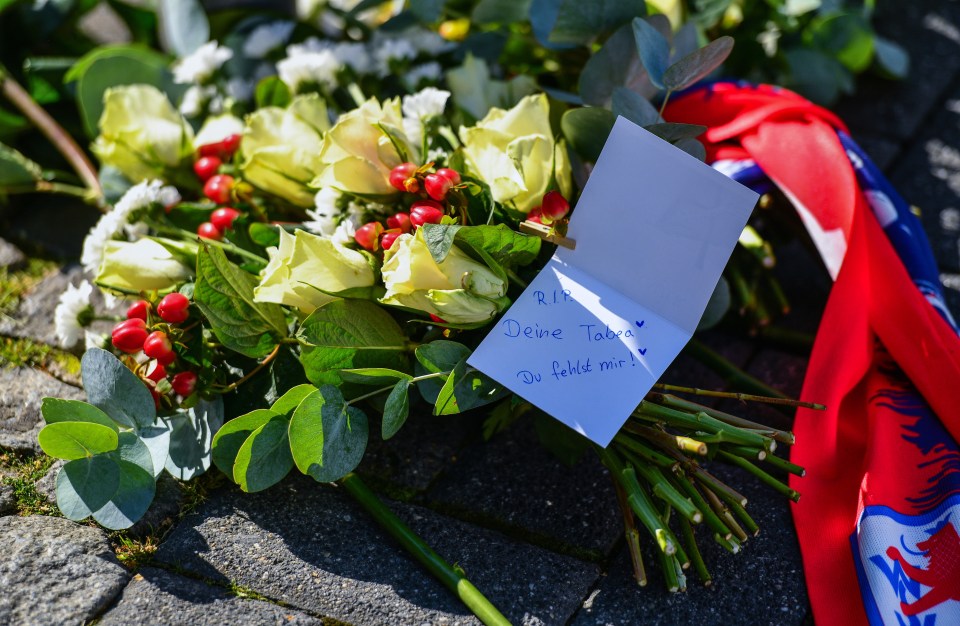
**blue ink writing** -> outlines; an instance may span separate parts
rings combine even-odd
[[[549,305],[560,304],[574,301],[569,290],[563,289],[565,290],[552,290],[552,293],[545,293],[544,291],[536,290],[533,293],[538,305],[549,306]]]
[[[585,328],[588,341],[593,341],[614,340],[623,337],[636,337],[632,329],[620,330],[614,331],[610,329],[609,325],[605,325],[605,330],[602,332],[592,330],[599,327],[591,324],[581,324],[580,328]]]
[[[562,329],[558,328],[541,328],[538,324],[524,326],[514,319],[505,319],[501,323],[505,328],[504,335],[511,338],[525,337],[531,339],[551,339],[562,340]]]
[[[521,379],[525,384],[532,384],[536,382],[538,383],[541,382],[542,378],[540,374],[531,372],[528,370],[522,370],[517,373],[517,377]]]
[[[588,357],[582,364],[580,358],[575,361],[567,360],[566,367],[561,366],[560,362],[556,360],[552,362],[552,375],[558,381],[569,376],[580,375],[592,372],[593,368]]]
[[[645,320],[640,320],[642,321],[636,321],[635,323],[638,328],[643,328],[644,324],[645,324]]]

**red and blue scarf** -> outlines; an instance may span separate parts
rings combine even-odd
[[[791,486],[804,494],[793,510],[814,617],[819,625],[885,624],[927,626],[960,624],[960,375],[960,343],[957,326],[944,303],[936,264],[918,218],[851,138],[844,125],[835,115],[782,88],[720,81],[688,92],[672,100],[665,115],[669,121],[704,124],[708,161],[734,178],[762,192],[775,186],[792,201],[835,282],[815,342],[802,393],[803,399],[827,404],[827,412],[797,411],[793,461],[808,468],[806,478],[791,477]]]

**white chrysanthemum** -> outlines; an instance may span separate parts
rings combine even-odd
[[[341,64],[349,67],[359,74],[367,74],[371,72],[373,68],[373,62],[365,44],[353,42],[352,43],[344,42],[338,44],[332,48],[332,51]]]
[[[451,94],[449,91],[438,89],[434,87],[428,87],[414,94],[404,96],[402,102],[402,110],[404,117],[423,119],[434,116],[441,115],[444,111],[447,102]]]
[[[179,108],[180,113],[187,117],[197,117],[203,112],[203,108],[206,103],[216,96],[217,92],[216,86],[211,85],[205,86],[191,85],[184,93]]]
[[[346,245],[355,241],[354,237],[358,228],[362,225],[362,216],[365,209],[356,203],[352,202],[347,205],[344,217],[331,236],[331,240],[341,245]]]
[[[84,330],[84,350],[86,351],[92,348],[106,348],[107,337],[105,335],[87,330]]]
[[[307,210],[307,215],[311,220],[303,222],[304,228],[317,234],[328,237],[332,237],[336,231],[338,224],[340,213],[337,203],[342,194],[333,187],[325,187],[315,194],[315,210]]]
[[[399,38],[379,38],[374,44],[373,56],[376,62],[378,71],[381,76],[386,76],[391,73],[391,69],[390,65],[393,60],[407,60],[415,58],[418,52],[408,40]]]
[[[243,54],[250,58],[264,58],[269,53],[285,43],[290,36],[295,26],[293,22],[276,21],[259,26],[252,31],[243,45]]]
[[[441,148],[435,148],[428,150],[427,156],[425,160],[426,162],[443,163],[447,163],[450,157],[449,153]]]
[[[293,57],[305,54],[320,52],[331,49],[334,45],[328,41],[311,36],[299,44],[292,44],[286,48],[287,57]]]
[[[228,80],[226,87],[226,92],[229,97],[236,101],[243,102],[248,102],[253,98],[255,90],[255,85],[254,81],[245,79],[240,77],[235,77]]]
[[[208,79],[227,61],[233,56],[233,51],[226,47],[221,46],[215,41],[211,41],[204,44],[191,54],[179,60],[173,67],[174,82],[179,84],[202,83]]]
[[[59,301],[54,313],[55,333],[61,347],[66,348],[72,348],[83,335],[83,328],[87,323],[80,319],[81,315],[87,316],[91,313],[90,300],[93,287],[88,281],[84,280],[78,286],[68,285],[67,290],[61,294]]]
[[[178,203],[180,196],[175,188],[163,185],[161,181],[154,180],[142,182],[130,188],[108,213],[103,215],[84,240],[80,262],[89,274],[96,274],[103,259],[104,248],[108,241],[124,230],[132,213],[153,203],[159,203],[166,207]]]
[[[335,55],[329,49],[317,52],[305,52],[288,57],[277,64],[277,71],[280,78],[292,91],[296,92],[302,83],[317,83],[331,87],[336,87],[336,74],[341,66]]]
[[[436,62],[433,61],[415,66],[408,71],[404,76],[404,80],[409,88],[414,89],[418,87],[422,81],[436,82],[440,80],[443,71],[441,65]]]

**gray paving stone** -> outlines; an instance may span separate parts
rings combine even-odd
[[[16,512],[17,508],[17,503],[14,492],[13,487],[5,484],[0,484],[0,516],[10,515]]]
[[[42,399],[47,396],[71,399],[85,399],[84,393],[80,389],[66,384],[46,374],[30,368],[0,368],[0,447],[23,453],[37,453],[41,451],[37,442],[37,435],[43,424],[40,409]]]
[[[759,536],[750,539],[739,554],[730,554],[706,536],[705,529],[698,529],[698,542],[708,569],[713,577],[713,585],[705,588],[691,569],[687,571],[688,590],[684,593],[667,593],[647,535],[640,539],[646,547],[645,563],[649,584],[641,589],[633,579],[629,557],[625,549],[620,550],[608,572],[572,621],[572,626],[643,625],[767,625],[786,626],[804,623],[808,612],[808,603],[800,556],[787,500],[751,478],[739,469],[714,464],[708,467],[713,473],[739,490],[748,498],[748,509],[761,530]]]
[[[567,466],[540,444],[531,418],[522,419],[488,442],[477,442],[463,453],[425,496],[431,507],[473,520],[547,547],[604,558],[622,534],[616,499],[609,476],[593,452],[587,450],[574,467]]]
[[[0,269],[5,268],[11,271],[16,270],[24,265],[26,258],[22,251],[14,245],[0,238]]]
[[[169,626],[175,624],[190,624],[194,626],[219,626],[225,624],[245,624],[313,626],[323,626],[323,621],[299,611],[258,600],[241,599],[228,593],[224,589],[148,566],[140,570],[123,591],[117,602],[99,621],[100,626],[128,626],[132,624],[147,626]]]
[[[359,626],[370,624],[473,624],[478,623],[465,607],[390,540],[352,500],[339,489],[292,477],[273,489],[257,494],[244,494],[234,491],[217,494],[179,525],[156,553],[156,560],[218,583],[232,581],[296,608]],[[596,566],[507,539],[497,533],[442,516],[416,506],[393,503],[389,506],[439,553],[464,568],[471,580],[515,623],[565,624],[597,577]]]
[[[79,624],[89,621],[103,610],[122,590],[130,578],[128,571],[117,561],[102,530],[77,524],[62,518],[39,516],[21,517],[10,516],[0,518],[0,554],[5,555],[0,564],[0,623],[30,626]]]

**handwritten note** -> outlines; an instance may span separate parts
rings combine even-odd
[[[618,118],[578,203],[567,234],[577,242],[574,250],[560,248],[470,357],[467,362],[600,445],[606,447],[640,401],[689,341],[758,195],[623,118]]]

